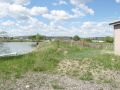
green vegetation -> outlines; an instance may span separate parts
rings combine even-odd
[[[88,72],[84,74],[80,77],[81,80],[85,80],[90,81],[88,80],[93,80],[93,78],[92,73]]]
[[[44,43],[42,46],[41,44],[39,48],[36,49],[38,50],[34,52],[27,55],[18,56],[8,57],[1,57],[0,60],[0,77],[2,76],[9,77],[11,75],[15,75],[15,77],[18,77],[24,73],[28,71],[46,71],[53,70],[57,65],[62,55],[63,54],[59,51],[57,51],[57,49],[56,44],[52,43],[54,44],[48,43]]]
[[[104,80],[104,83],[112,83],[114,81],[111,79],[107,80]]]
[[[44,38],[46,37],[39,34],[35,34],[37,35],[29,36],[28,38],[33,41],[38,41],[46,39]]]
[[[80,38],[78,35],[75,35],[73,38],[73,40],[77,41],[81,39]]]
[[[29,54],[29,55],[18,56],[8,57],[1,57],[0,60],[0,77],[10,77],[10,75],[14,75],[16,77],[20,77],[22,73],[24,73],[30,69],[31,69],[33,64],[34,64],[34,57],[33,59],[34,55],[33,54]]]
[[[10,37],[0,37],[0,42],[29,42],[38,41],[45,40],[46,37],[42,35],[38,34],[29,36],[24,36]]]
[[[10,78],[12,76],[18,78],[23,74],[29,71],[32,72],[42,72],[61,73],[61,74],[63,73],[74,76],[78,77],[82,80],[93,80],[95,76],[96,73],[103,73],[100,71],[105,70],[113,70],[115,71],[120,70],[120,57],[114,55],[110,53],[106,53],[110,51],[108,50],[105,51],[105,50],[90,48],[81,47],[77,45],[72,45],[59,41],[56,41],[52,42],[44,42],[39,45],[35,51],[29,54],[19,56],[5,57],[1,57],[0,60],[0,78],[6,77]],[[58,86],[54,86],[55,88]],[[105,76],[107,76],[106,74]],[[108,80],[107,82],[109,82]]]
[[[91,42],[92,42],[92,39],[89,38],[85,38],[84,41]]]
[[[105,41],[109,43],[113,43],[113,39],[114,41],[113,37],[107,36],[106,38],[105,36]]]

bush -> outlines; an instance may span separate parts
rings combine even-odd
[[[78,35],[75,35],[73,38],[73,40],[77,41],[81,39],[80,38]]]

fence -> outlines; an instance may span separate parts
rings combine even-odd
[[[72,41],[64,41],[67,43],[71,44],[72,46],[72,44],[76,45],[80,45],[82,47],[86,47],[100,49],[113,49],[113,44],[111,43],[92,43],[84,41],[76,41],[70,40]]]

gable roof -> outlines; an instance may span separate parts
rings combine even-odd
[[[115,25],[120,24],[120,21],[115,22],[108,24],[110,25]]]

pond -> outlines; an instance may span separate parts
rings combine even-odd
[[[17,55],[21,54],[25,54],[31,52],[34,48],[34,47],[36,44],[36,42],[0,42],[0,56],[5,56],[14,55],[19,54]]]

